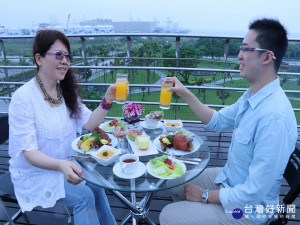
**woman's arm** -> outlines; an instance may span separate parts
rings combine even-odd
[[[99,127],[99,126],[103,121],[108,112],[108,110],[102,108],[100,104],[92,113],[87,123],[83,125],[83,128],[92,132],[93,130],[94,132],[95,128]],[[116,93],[116,87],[114,83],[113,85],[109,86],[109,87],[107,90],[104,98],[108,104],[112,104],[113,100],[115,99]]]
[[[28,151],[24,150],[23,152],[27,161],[27,162],[36,167],[42,168],[43,169],[61,171],[59,172],[63,173],[66,179],[69,183],[76,184],[80,183],[82,180],[77,174],[83,176],[83,173],[81,169],[74,163],[70,161],[59,159],[52,158],[45,154],[37,150]]]

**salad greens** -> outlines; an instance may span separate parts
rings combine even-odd
[[[111,126],[110,123],[112,121],[108,121],[108,122],[103,123],[102,128],[104,131],[109,132],[114,132],[116,126]],[[114,118],[118,121],[118,125],[117,126],[125,127],[127,123],[126,122],[122,122],[120,117],[116,117],[118,118]]]
[[[98,132],[96,131],[92,132],[92,135],[90,136],[93,141],[100,141],[102,139]]]
[[[88,134],[81,136],[80,140],[85,141],[90,138],[90,135]]]
[[[167,155],[163,155],[163,156],[150,160],[151,164],[152,162],[151,172],[157,176],[165,178],[174,178],[181,177],[184,173],[183,168],[177,163],[173,160],[169,158],[168,157]]]

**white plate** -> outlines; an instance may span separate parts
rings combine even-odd
[[[153,143],[157,148],[157,150],[165,154],[178,156],[191,154],[199,150],[200,146],[203,144],[203,140],[199,137],[198,136],[199,142],[197,139],[193,138],[193,149],[194,150],[190,151],[177,150],[173,148],[167,148],[165,152],[163,151],[162,150],[161,145],[159,139],[161,135],[154,139]]]
[[[140,150],[136,144],[135,141],[130,140],[127,136],[126,134],[126,137],[128,141],[128,143],[129,143],[134,154],[138,156],[144,156],[158,154],[157,147],[152,143],[154,142],[150,141],[149,148],[146,150]],[[144,131],[143,134],[144,135],[145,135]]]
[[[79,148],[78,149],[77,142],[80,140],[81,136],[85,136],[83,135],[82,135],[78,137],[72,142],[72,144],[71,145],[73,150],[79,153],[90,154],[90,153],[98,151],[100,149],[92,148],[87,152],[86,153],[84,152]],[[111,142],[112,143],[108,143],[113,147],[115,147],[117,144],[118,143],[117,138],[115,138],[112,134],[108,134],[109,138],[110,136]],[[90,136],[93,133],[89,133]]]
[[[162,127],[163,125],[163,124],[160,120],[158,123],[157,127],[153,128],[152,126],[151,128],[146,125],[148,124],[144,121],[143,120],[140,124],[143,128],[148,129],[157,129]]]
[[[124,179],[131,179],[136,178],[141,176],[145,173],[146,169],[146,166],[141,162],[139,162],[139,166],[136,172],[136,173],[131,174],[123,173],[122,168],[121,170],[120,162],[119,162],[115,164],[113,168],[113,173],[117,176]]]
[[[171,179],[180,178],[178,177],[172,177],[172,175],[169,177],[162,177],[155,174],[151,172],[152,168],[152,164],[150,160],[146,165],[146,169],[148,173],[154,177],[161,179]],[[183,168],[183,175],[186,171],[186,167],[184,163],[179,160],[175,159],[172,158],[172,160],[176,162],[177,164]]]
[[[106,132],[107,132],[111,133],[115,131],[115,126],[109,127],[111,129],[104,129],[108,127],[105,126],[110,123],[112,120],[111,120],[107,122],[105,122],[101,124],[100,125],[99,127],[105,131]]]

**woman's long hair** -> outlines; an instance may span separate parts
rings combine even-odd
[[[57,30],[39,30],[36,35],[33,46],[33,57],[38,53],[44,58],[46,52],[50,49],[54,42],[58,40],[62,42],[68,50],[69,54],[71,54],[70,43],[67,37],[61,32]],[[79,91],[77,83],[73,71],[69,68],[66,74],[64,79],[60,83],[63,97],[65,101],[66,105],[70,112],[70,117],[75,117],[75,118],[79,116],[79,108],[78,99]],[[35,62],[37,66],[37,70],[39,70],[39,65]],[[35,56],[34,59],[35,60]]]

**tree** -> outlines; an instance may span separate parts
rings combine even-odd
[[[281,80],[280,78],[280,84],[282,88],[284,83],[285,84],[287,81],[287,77],[285,74]]]
[[[224,39],[214,38],[199,38],[196,44],[197,49],[201,50],[202,53],[206,56],[211,56],[212,59],[216,57],[220,57],[223,56],[224,50]]]
[[[202,78],[198,78],[200,79],[196,79],[196,83],[199,87],[200,86],[204,83],[204,79]],[[200,90],[202,89],[198,89],[198,93],[197,96],[200,96]]]
[[[88,80],[92,75],[92,70],[90,69],[83,69],[81,73],[86,82],[88,81]]]
[[[197,63],[196,57],[197,59],[197,51],[194,47],[189,45],[184,45],[180,50],[180,54],[179,52],[180,58],[195,58],[195,60],[179,60],[178,66],[180,67],[193,68],[197,67],[198,61]],[[184,80],[185,83],[188,83],[190,75],[193,74],[189,71],[180,71],[180,74]]]
[[[144,85],[142,88],[141,86],[142,93],[143,93],[141,101],[144,101],[145,93],[146,87]]]
[[[222,100],[222,105],[225,105],[225,100],[230,97],[230,93],[229,90],[220,90],[222,89],[218,90],[217,89],[216,93],[218,97]]]
[[[149,58],[147,59],[146,60],[146,66],[148,67],[156,60],[152,59],[148,59],[160,56],[161,56],[161,53],[162,45],[160,42],[151,40],[146,40],[148,41],[144,41],[142,46],[136,50],[135,51],[134,53],[137,54],[138,57]],[[147,82],[149,85],[150,81],[150,70],[147,70]],[[148,88],[148,94],[150,94],[150,88]]]

